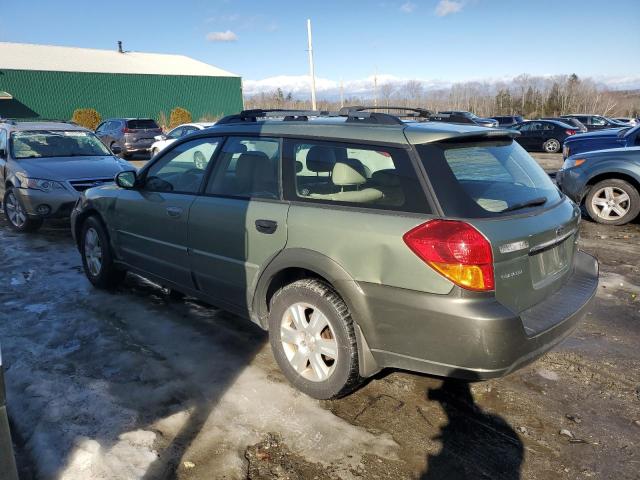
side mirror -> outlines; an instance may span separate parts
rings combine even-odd
[[[122,152],[122,148],[121,147],[117,145],[113,145],[111,149],[111,150],[114,155],[118,155]]]
[[[122,188],[129,189],[134,188],[136,184],[137,178],[137,172],[129,170],[127,171],[119,172],[115,177],[115,181],[116,185]]]

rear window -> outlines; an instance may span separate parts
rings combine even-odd
[[[137,119],[133,120],[127,120],[127,128],[132,129],[157,129],[159,128],[157,124],[154,120],[150,119]]]
[[[449,216],[472,218],[491,217],[522,212],[536,208],[542,208],[559,202],[561,195],[546,173],[518,143],[511,140],[451,143],[447,142],[419,145],[417,149],[444,212]]]

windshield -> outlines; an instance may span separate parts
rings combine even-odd
[[[18,131],[11,134],[10,143],[12,157],[16,159],[62,157],[89,156],[100,156],[111,155],[111,153],[93,133],[77,130],[34,130],[32,131]]]
[[[510,140],[458,142],[440,142],[416,146],[440,203],[446,215],[465,218],[480,218],[504,215],[551,205],[561,200],[561,194],[545,172],[517,142]]]

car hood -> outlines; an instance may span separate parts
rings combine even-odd
[[[601,130],[585,133],[576,134],[570,137],[571,141],[577,141],[584,140],[592,138],[617,138],[620,129],[604,129]]]
[[[92,156],[90,157],[63,157],[24,159],[18,160],[17,162],[21,169],[30,177],[61,181],[76,179],[113,178],[116,173],[126,170],[136,170],[133,166],[127,162],[119,158],[111,156],[102,156],[98,157]]]

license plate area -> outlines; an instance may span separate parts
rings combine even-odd
[[[530,269],[532,281],[534,288],[541,288],[554,281],[565,273],[569,269],[573,255],[574,244],[573,235],[561,242],[548,248],[535,252],[529,256]]]

